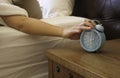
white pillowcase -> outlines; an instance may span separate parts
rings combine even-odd
[[[66,16],[71,15],[73,8],[74,4],[74,0],[38,0],[39,3],[42,11],[42,16],[43,18],[47,18],[61,16]]]

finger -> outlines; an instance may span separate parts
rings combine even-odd
[[[88,23],[89,23],[94,27],[96,25],[94,21],[90,20],[88,20],[88,19],[83,22]]]
[[[96,24],[94,20],[93,20],[91,20],[91,22],[93,25],[94,27]]]
[[[94,27],[92,23],[88,22],[84,22],[83,24],[84,26],[93,28]]]
[[[85,19],[84,22],[90,22],[90,20],[89,19]]]
[[[82,26],[78,29],[81,30],[91,30],[93,28],[90,27]]]
[[[91,23],[86,23],[84,22],[79,25],[75,27],[77,28],[81,28],[82,26],[85,27],[90,27],[92,30],[93,26]]]
[[[74,28],[73,32],[80,33],[83,31],[81,30],[91,30],[92,28],[91,27],[81,26],[79,27]]]
[[[76,26],[72,27],[72,30],[74,30],[78,32],[81,32],[83,30],[88,30],[92,29],[92,27],[86,26],[84,24],[83,22],[83,24]]]

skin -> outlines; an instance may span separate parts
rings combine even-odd
[[[75,40],[79,39],[80,35],[80,33],[84,30],[89,30],[93,28],[94,26],[94,25],[91,21],[87,19],[83,22],[80,24],[76,26],[74,26],[70,28],[65,29],[61,27],[57,26],[54,26],[50,24],[44,22],[37,19],[24,16],[20,15],[15,15],[13,16],[1,16],[5,23],[9,26],[17,30],[30,34],[34,35],[49,36],[62,37],[71,39]]]

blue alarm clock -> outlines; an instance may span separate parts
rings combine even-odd
[[[80,39],[80,43],[83,49],[88,52],[98,52],[101,48],[102,47],[103,47],[104,42],[105,44],[106,38],[106,37],[104,33],[104,27],[100,24],[99,24],[95,26],[96,27],[91,30],[84,30],[81,34]]]

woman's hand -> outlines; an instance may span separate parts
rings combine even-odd
[[[80,24],[81,25],[74,26],[70,28],[66,29],[64,29],[63,33],[63,37],[66,38],[73,39],[74,40],[78,40],[80,37],[81,32],[84,30],[90,30],[94,27],[95,23],[94,25],[90,20],[85,20],[85,21]]]

